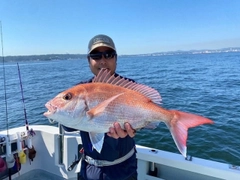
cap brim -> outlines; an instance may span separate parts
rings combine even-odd
[[[98,43],[94,45],[93,45],[89,51],[88,54],[95,49],[99,47],[107,47],[113,49],[115,51],[116,51],[115,48],[114,48],[111,46],[105,43]]]

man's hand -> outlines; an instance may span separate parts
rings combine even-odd
[[[128,123],[126,123],[124,124],[125,130],[122,129],[119,123],[115,122],[117,123],[114,123],[114,127],[110,127],[109,129],[109,133],[108,131],[107,135],[116,139],[120,138],[124,138],[128,135],[133,138],[135,135],[136,131],[133,129],[132,128],[130,124]]]

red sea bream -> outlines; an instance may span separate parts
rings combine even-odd
[[[160,94],[154,89],[147,86],[130,81],[120,77],[111,76],[109,71],[102,69],[96,77],[94,78],[92,83],[80,84],[73,87],[59,94],[45,105],[49,110],[43,114],[48,118],[56,121],[68,127],[74,128],[79,130],[88,132],[94,148],[99,152],[101,152],[104,139],[104,133],[108,132],[109,128],[113,126],[114,122],[119,122],[123,128],[126,121],[131,124],[132,128],[136,129],[140,129],[144,127],[156,127],[160,122],[164,122],[168,127],[177,146],[182,155],[186,157],[186,144],[188,133],[188,128],[193,127],[207,123],[214,123],[211,120],[200,116],[175,110],[169,110],[165,109],[160,106],[161,100]]]

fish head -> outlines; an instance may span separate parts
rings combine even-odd
[[[65,125],[65,126],[74,128],[79,127],[79,126],[86,115],[86,110],[87,112],[88,108],[86,101],[86,93],[84,88],[80,85],[74,87],[60,93],[55,97],[46,103],[45,106],[48,110],[48,111],[44,113],[44,117],[45,116],[49,119],[59,122],[61,124]]]

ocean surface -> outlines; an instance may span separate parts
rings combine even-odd
[[[213,125],[204,125],[189,129],[188,142],[187,140],[188,154],[193,156],[236,165],[240,165],[240,53],[219,53],[217,54],[173,55],[163,56],[150,56],[118,57],[118,63],[117,72],[123,76],[133,79],[138,82],[152,87],[159,91],[163,100],[163,107],[169,109],[175,109],[200,115],[210,118],[215,122]],[[22,80],[22,84],[24,95],[25,106],[30,127],[34,124],[43,124],[57,126],[56,124],[50,124],[43,114],[46,110],[44,104],[60,92],[72,86],[81,81],[89,79],[92,75],[89,69],[88,64],[86,59],[78,59],[74,60],[63,60],[19,62]],[[1,62],[0,69],[0,96],[1,100],[0,107],[0,130],[25,125],[24,112],[22,100],[17,66],[16,62],[5,62],[7,109],[7,114],[4,96],[3,66]],[[143,129],[137,132],[135,139],[137,144],[178,153],[176,146],[169,132],[164,123],[162,123],[155,129]]]

